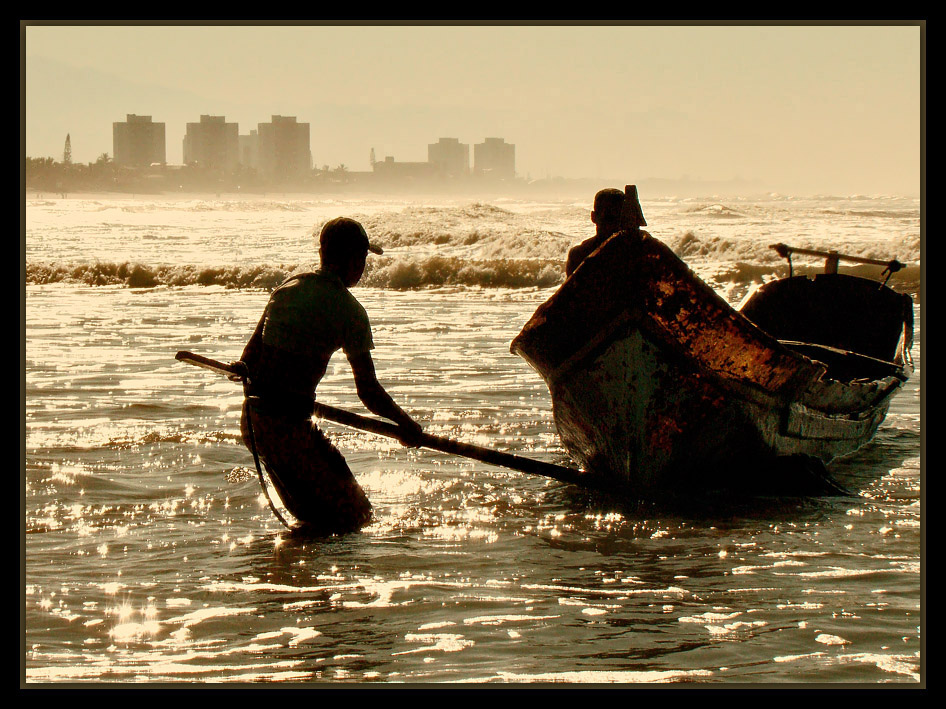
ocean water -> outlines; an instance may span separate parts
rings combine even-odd
[[[896,197],[760,197],[642,200],[648,227],[730,302],[737,303],[753,286],[786,273],[786,264],[768,246],[776,242],[906,262],[890,283],[916,296],[915,374],[895,399],[875,441],[831,470],[854,494],[828,498],[733,498],[688,504],[620,499],[442,453],[403,448],[392,440],[325,423],[376,507],[376,520],[361,532],[322,540],[287,535],[262,496],[251,456],[239,440],[240,385],[173,359],[181,348],[226,361],[238,358],[275,284],[316,263],[314,235],[328,218],[358,217],[384,249],[354,292],[372,318],[379,378],[429,432],[555,463],[570,464],[556,434],[545,383],[508,348],[513,336],[559,284],[566,249],[592,233],[588,199],[455,199],[76,195],[63,199],[31,194],[26,201],[23,531],[23,681],[29,685],[72,683],[476,683],[923,684],[922,349],[920,202]],[[344,357],[337,355],[319,389],[320,401],[362,413]],[[796,257],[795,272],[818,271],[822,264]]]

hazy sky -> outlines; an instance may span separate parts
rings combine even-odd
[[[449,136],[471,145],[498,136],[515,145],[519,175],[608,178],[622,184],[647,178],[746,179],[785,191],[849,193],[917,194],[920,186],[921,130],[921,28],[914,26],[28,26],[25,32],[25,155],[61,159],[66,133],[70,133],[74,161],[87,162],[112,151],[111,125],[133,112],[166,124],[168,162],[181,162],[185,122],[197,122],[201,114],[224,115],[245,134],[274,115],[292,115],[310,124],[314,163],[368,171],[370,149],[400,161],[426,161],[428,144]]]

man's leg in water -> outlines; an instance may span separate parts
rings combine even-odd
[[[311,419],[274,416],[251,409],[249,404],[245,404],[241,425],[244,443],[252,450],[247,417],[252,414],[253,433],[259,457],[272,478],[284,505],[301,523],[330,532],[357,530],[371,520],[371,503],[355,479],[344,457]]]

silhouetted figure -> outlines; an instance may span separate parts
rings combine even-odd
[[[422,428],[396,404],[377,379],[371,352],[374,346],[368,315],[349,289],[358,283],[364,273],[368,251],[381,254],[381,249],[370,244],[362,224],[350,219],[337,217],[324,225],[320,235],[320,270],[291,277],[272,293],[271,298],[241,358],[249,374],[240,428],[244,441],[266,467],[285,507],[309,528],[320,533],[336,533],[359,529],[371,520],[371,505],[343,456],[311,420],[316,389],[334,352],[342,348],[350,362],[359,398],[371,412],[396,422],[405,432],[401,442],[411,446]]]
[[[601,189],[595,196],[590,220],[596,225],[596,234],[572,248],[568,254],[565,271],[566,277],[570,276],[583,260],[615,233],[622,230],[637,229],[646,225],[637,197],[636,187],[628,185],[626,193],[614,188]]]

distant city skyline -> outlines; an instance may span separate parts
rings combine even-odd
[[[921,164],[921,27],[915,23],[897,25],[603,26],[151,26],[25,26],[25,154],[60,159],[68,133],[74,162],[89,162],[112,150],[111,126],[128,114],[149,115],[167,126],[167,162],[181,162],[185,126],[203,114],[221,115],[245,129],[282,114],[311,124],[312,163],[370,171],[370,151],[402,161],[426,161],[427,144],[448,136],[472,145],[494,135],[516,146],[516,173],[523,177],[601,178],[625,182],[646,179],[755,180],[775,190],[814,193],[919,194]]]
[[[248,137],[248,133],[256,133],[259,127],[274,121],[286,119],[296,121],[298,116],[282,116],[275,114],[268,115],[268,120],[256,122],[245,128],[236,121],[230,121],[227,115],[211,113],[201,115],[185,122],[185,131],[181,142],[182,148],[177,150],[167,144],[167,138],[163,137],[164,150],[163,155],[173,154],[180,157],[177,161],[164,158],[158,161],[170,164],[184,164],[188,162],[187,153],[188,132],[194,124],[207,120],[222,121],[236,126],[241,139]],[[144,121],[167,128],[167,122],[159,119],[152,115],[147,116],[127,113],[122,120],[116,120],[111,123],[113,129],[111,150],[97,152],[95,159],[99,158],[103,153],[115,160],[117,148],[115,141],[114,127],[118,124],[126,124],[132,121]],[[450,136],[437,136],[437,142],[455,142],[469,146],[495,148],[497,144],[505,144],[501,147],[514,149],[514,144],[508,143],[500,136],[482,136],[479,143]],[[373,146],[368,148],[369,158],[367,169],[372,170],[375,161],[380,162],[393,160],[398,163],[405,162],[397,156],[383,154],[376,158],[377,149]],[[59,161],[65,153],[64,149],[61,154],[35,155],[27,153],[27,157],[38,158],[52,158]],[[321,166],[332,168],[342,165],[346,166],[351,163],[342,162],[337,165],[321,163],[313,159],[312,166],[315,170]],[[424,148],[429,152],[431,146],[429,137],[426,144],[416,146],[412,154]],[[93,158],[87,160],[72,159],[70,146],[70,162],[94,162]],[[473,170],[473,164],[467,154],[468,169]],[[422,162],[427,162],[429,158],[425,158]]]
[[[261,122],[242,131],[239,124],[227,120],[225,116],[201,114],[199,121],[187,122],[181,163],[230,172],[241,166],[258,170],[265,178],[300,177],[310,170],[320,168],[312,162],[310,146],[310,125],[292,116],[273,115],[270,122]],[[427,146],[428,157],[424,163],[399,161],[393,156],[384,156],[377,161],[375,149],[370,149],[370,165],[372,172],[382,168],[390,176],[397,175],[392,170],[410,165],[425,165],[434,171],[425,174],[454,178],[476,175],[507,179],[515,178],[515,146],[498,137],[487,137],[475,144],[471,163],[470,144],[452,137],[442,137]],[[149,116],[127,114],[125,120],[113,122],[113,151],[109,158],[118,166],[144,168],[156,165],[174,165],[167,160],[166,124]],[[62,161],[72,163],[71,144],[67,135]]]

